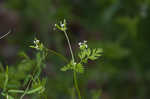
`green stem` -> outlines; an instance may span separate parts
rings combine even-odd
[[[70,42],[69,38],[65,30],[64,33],[68,43],[71,54],[73,61],[74,63],[75,59],[74,56]]]
[[[74,84],[76,85],[74,85],[76,89],[79,99],[82,99],[80,94],[80,90],[78,86],[77,77],[76,71],[74,69],[74,75],[73,73],[74,80]],[[66,32],[67,31],[63,31],[67,40],[71,54],[73,62],[75,62],[75,60],[74,56],[70,42],[69,38]]]
[[[28,90],[31,83],[32,79],[30,79],[29,83],[26,88],[24,92],[21,96],[20,99],[24,99],[23,98],[27,93]]]
[[[80,90],[78,86],[77,78],[76,71],[74,71],[74,82],[76,90],[78,94],[79,99],[81,99]]]
[[[4,88],[3,87],[5,93],[8,82],[8,65],[6,68],[5,77]]]
[[[31,85],[34,78],[31,77],[31,79],[30,79],[28,84],[24,92],[21,96],[20,99],[24,99],[23,98],[27,93],[29,89],[30,85]],[[34,76],[36,72],[37,68],[36,68],[33,73],[33,77],[34,77]]]
[[[64,60],[64,61],[68,63],[69,61],[62,55],[53,50],[49,49],[45,49],[48,51],[56,55],[57,56],[58,56]]]

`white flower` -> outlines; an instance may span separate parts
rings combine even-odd
[[[84,43],[87,43],[86,39],[85,41],[84,39]]]
[[[74,62],[73,65],[76,65],[78,63]]]
[[[85,47],[88,48],[88,45],[86,43]]]
[[[86,45],[87,41],[83,41],[83,43],[81,42],[78,43],[80,49],[84,49],[89,47],[88,46],[87,43]]]
[[[34,44],[38,44],[39,42],[39,40],[34,40]]]
[[[35,49],[39,49],[39,46],[37,45],[36,44]]]
[[[64,26],[64,24],[61,24],[62,29]]]
[[[40,42],[38,39],[36,39],[33,41],[35,45],[34,46],[35,49],[39,50],[39,46]]]
[[[78,43],[79,47],[82,43],[80,42]]]

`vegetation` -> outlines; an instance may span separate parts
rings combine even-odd
[[[0,76],[1,80],[1,84],[0,88],[3,90],[1,94],[3,96],[7,99],[24,99],[22,98],[26,95],[35,94],[40,94],[41,97],[47,98],[47,97],[44,93],[46,85],[46,78],[40,77],[41,74],[43,69],[45,66],[44,62],[47,56],[49,51],[58,56],[63,57],[63,59],[67,60],[65,57],[58,53],[45,47],[37,38],[35,38],[34,43],[35,44],[30,46],[30,47],[35,49],[38,51],[35,59],[31,59],[24,53],[20,53],[21,56],[25,58],[18,64],[16,71],[15,68],[16,67],[13,67],[9,70],[7,65],[6,71],[1,65],[1,71]],[[79,50],[78,56],[80,60],[79,62],[76,62],[74,55],[69,38],[66,31],[67,31],[66,20],[64,20],[63,23],[61,21],[60,24],[61,25],[55,24],[56,28],[64,32],[65,36],[67,40],[70,51],[72,58],[69,63],[65,66],[61,68],[61,71],[73,70],[74,86],[77,92],[78,96],[79,99],[83,99],[81,97],[80,90],[78,86],[77,77],[77,73],[84,73],[84,68],[83,64],[87,63],[89,59],[90,60],[95,60],[102,55],[103,50],[99,48],[95,49],[97,48],[91,49],[93,48],[88,48],[87,41],[82,42],[84,43],[79,42],[79,46],[80,52]],[[13,82],[16,82],[16,86],[15,84],[14,87],[10,87]],[[21,90],[20,89],[20,88],[25,88]],[[15,73],[15,75],[13,74],[11,73]],[[22,75],[18,77],[18,75]],[[21,84],[22,82],[23,84],[23,85]]]
[[[104,56],[94,61],[88,60],[88,63],[83,63],[84,68],[83,73],[77,73],[77,79],[82,99],[149,99],[149,95],[150,89],[149,85],[150,81],[150,71],[149,67],[150,63],[149,59],[150,55],[149,37],[150,37],[149,29],[150,23],[150,0],[37,0],[0,0],[0,38],[11,29],[11,33],[0,40],[0,63],[2,68],[0,74],[5,74],[7,66],[8,65],[9,85],[7,90],[13,89],[26,90],[28,83],[23,86],[24,79],[31,79],[31,75],[33,76],[36,66],[38,58],[42,54],[40,50],[36,51],[27,46],[34,45],[32,42],[36,36],[48,50],[46,57],[41,63],[42,71],[39,77],[41,82],[43,78],[46,78],[45,85],[45,90],[42,94],[42,98],[46,95],[48,99],[74,99],[79,98],[76,89],[72,86],[74,85],[73,78],[73,71],[68,64],[70,64],[72,59],[71,56],[67,41],[65,38],[64,33],[56,27],[54,32],[53,25],[63,19],[67,19],[67,34],[69,37],[76,63],[80,63],[80,58],[78,54],[81,52],[78,43],[81,42],[80,44],[84,43],[84,40],[87,40],[88,48],[104,48]],[[36,99],[40,98],[37,90],[35,94],[27,94],[22,98],[32,99]],[[0,93],[2,93],[3,86],[2,83],[6,79],[0,77]],[[24,93],[17,93],[17,98]],[[61,71],[67,67],[66,73]],[[12,93],[8,95],[15,96],[16,93]],[[4,99],[4,97],[0,94],[0,99]],[[29,89],[32,90],[31,83]]]

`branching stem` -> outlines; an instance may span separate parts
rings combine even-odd
[[[73,73],[74,79],[74,84],[76,85],[74,85],[78,95],[79,99],[82,99],[80,94],[80,90],[78,86],[77,77],[76,71],[74,69]],[[73,62],[75,62],[75,59],[72,49],[69,38],[66,31],[63,31],[67,40],[69,47],[72,58]]]

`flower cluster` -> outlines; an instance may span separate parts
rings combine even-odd
[[[55,27],[58,29],[62,31],[66,31],[67,29],[66,22],[65,18],[63,22],[61,21],[59,25],[57,24],[55,24]]]
[[[78,44],[80,49],[83,50],[88,48],[87,41],[82,42],[84,43],[80,42]]]
[[[35,47],[38,51],[39,48],[39,45],[40,41],[36,39],[34,41]]]
[[[40,42],[36,37],[34,41],[32,42],[35,44],[29,47],[34,48],[37,50],[38,50],[42,51],[44,47],[42,43],[40,43]]]

